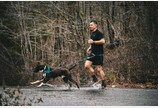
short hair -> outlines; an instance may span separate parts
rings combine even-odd
[[[97,21],[95,20],[91,20],[90,23],[92,22],[96,24],[97,24]]]

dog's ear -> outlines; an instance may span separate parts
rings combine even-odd
[[[37,63],[37,66],[41,65],[40,64],[39,60]]]
[[[44,65],[45,64],[41,61],[38,61],[36,64],[36,66]]]
[[[44,62],[42,61],[41,60],[40,65],[44,65]]]
[[[34,68],[33,72],[36,73],[39,71],[38,68],[38,66]]]
[[[39,69],[39,68],[41,65],[40,61],[37,61],[34,66],[35,67],[33,71],[34,73],[38,73]]]
[[[35,68],[36,67],[41,65],[40,61],[36,61],[34,64]]]

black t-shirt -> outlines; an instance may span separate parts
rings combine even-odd
[[[103,54],[104,50],[103,52],[103,44],[97,44],[93,43],[92,45],[91,43],[91,49],[92,53],[97,54]],[[97,41],[102,39],[103,37],[104,39],[104,35],[97,29],[97,30],[93,32],[91,30],[91,38],[93,41]]]

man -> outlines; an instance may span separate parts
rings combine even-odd
[[[94,83],[98,81],[98,80],[94,72],[94,69],[92,68],[92,64],[96,66],[97,71],[99,71],[101,77],[102,83],[102,88],[106,88],[105,77],[105,75],[102,68],[103,62],[103,45],[105,42],[103,34],[97,29],[97,22],[94,20],[93,19],[90,23],[90,27],[91,31],[90,38],[92,38],[88,40],[88,43],[91,44],[89,48],[88,47],[87,52],[89,55],[86,60],[85,65],[85,69],[86,67],[89,71],[93,79],[93,81]]]

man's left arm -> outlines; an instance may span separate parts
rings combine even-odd
[[[104,36],[100,31],[97,35],[97,40],[95,41],[94,42],[91,38],[88,42],[88,43],[93,44],[105,44],[105,41]]]
[[[102,39],[97,41],[93,41],[94,44],[105,44],[105,39],[103,37]]]
[[[105,39],[103,38],[97,41],[94,41],[91,39],[88,40],[89,45],[90,44],[94,43],[95,44],[105,44]]]

